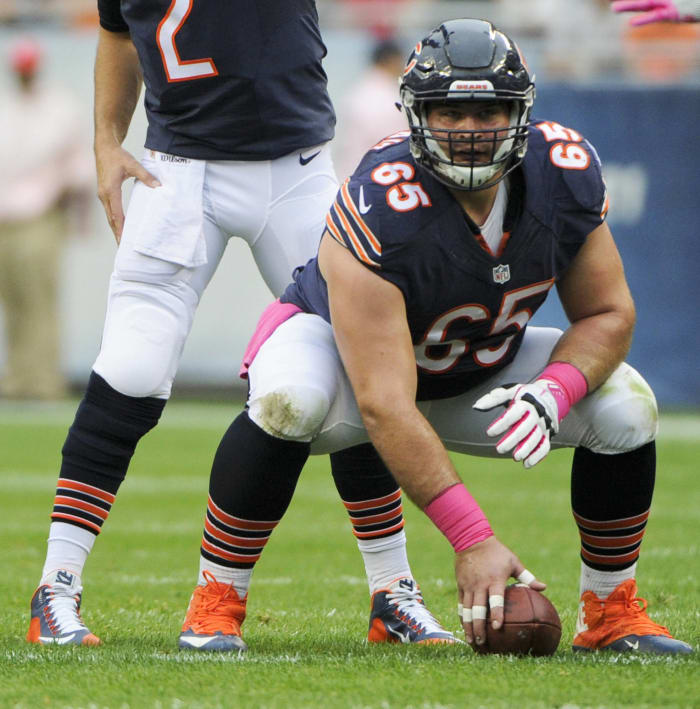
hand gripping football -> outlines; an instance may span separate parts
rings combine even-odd
[[[500,630],[494,630],[487,617],[486,644],[475,647],[477,652],[487,654],[509,654],[541,656],[552,655],[557,649],[561,635],[561,622],[555,607],[544,595],[523,584],[516,584],[506,587],[504,597],[504,622]]]

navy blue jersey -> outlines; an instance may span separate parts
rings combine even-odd
[[[343,184],[327,218],[327,233],[347,247],[360,262],[398,287],[404,295],[418,371],[418,399],[437,399],[461,394],[513,360],[522,340],[528,320],[542,303],[551,287],[565,272],[589,234],[603,222],[606,198],[600,163],[593,147],[578,133],[551,122],[533,121],[529,129],[529,147],[522,165],[510,175],[509,196],[503,227],[504,234],[499,251],[494,255],[450,191],[415,163],[410,153],[406,132],[389,138],[368,152],[352,177]],[[330,320],[326,285],[314,258],[302,269],[298,269],[282,299]]]
[[[140,60],[146,88],[145,105],[148,118],[147,148],[198,159],[268,160],[332,139],[336,117],[327,91],[327,78],[321,63],[326,51],[319,30],[314,0],[98,0],[101,26],[108,31],[129,31]]]

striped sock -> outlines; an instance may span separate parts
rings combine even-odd
[[[652,442],[632,451],[610,455],[598,454],[582,448],[575,450],[572,474],[572,512],[579,531],[581,546],[580,593],[589,590],[602,598],[607,597],[620,583],[635,576],[637,562],[650,511],[655,479],[655,446]]]
[[[353,533],[358,540],[374,540],[395,534],[402,530],[404,526],[402,511],[402,501],[400,489],[396,489],[393,493],[377,498],[357,501],[349,501],[343,500],[353,527]]]
[[[386,588],[391,582],[400,577],[412,577],[406,551],[406,540],[402,510],[401,491],[398,489],[388,495],[374,499],[350,502],[343,500],[353,527],[353,533],[357,539],[358,547],[362,555],[369,587],[370,595],[379,589]]]
[[[271,521],[246,520],[226,513],[209,497],[201,547],[201,556],[206,559],[222,567],[252,569],[261,556],[262,552],[279,520]]]
[[[42,581],[48,574],[57,569],[67,569],[80,577],[95,540],[108,516],[115,498],[114,492],[98,488],[96,486],[63,477],[58,480],[52,513],[46,556],[42,573]]]
[[[371,444],[366,443],[331,454],[332,472],[337,489],[349,515],[355,537],[363,557],[370,593],[386,587],[398,577],[412,577],[407,557],[401,491],[393,477]]]
[[[96,535],[100,533],[103,523],[107,518],[115,499],[115,494],[86,483],[61,477],[58,481],[56,494],[51,519],[55,521],[61,521],[78,526]]]
[[[614,571],[626,568],[635,563],[639,556],[639,551],[649,515],[649,509],[640,514],[630,517],[615,520],[597,521],[587,519],[574,512],[574,517],[578,526],[581,542],[581,559],[590,568],[602,571]]]

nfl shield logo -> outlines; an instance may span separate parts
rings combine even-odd
[[[498,266],[493,268],[493,280],[497,283],[502,284],[510,280],[510,269],[508,264],[504,265],[500,263]]]

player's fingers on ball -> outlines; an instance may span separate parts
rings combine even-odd
[[[465,641],[470,645],[474,645],[474,636],[472,618],[472,607],[463,607],[461,617],[462,625],[465,635]]]
[[[488,614],[487,597],[487,593],[475,593],[471,609],[472,613],[472,622],[474,637],[474,642],[478,645],[484,644],[486,640],[486,619]]]
[[[461,620],[465,635],[465,640],[468,644],[473,645],[472,613],[471,609],[472,603],[472,596],[471,592],[463,592],[462,595],[461,602],[458,606],[458,610],[461,609]]]
[[[518,565],[514,574],[513,575],[519,583],[529,586],[534,590],[541,591],[546,588],[546,584],[538,580],[535,575],[523,566],[521,562],[518,561]]]
[[[504,600],[505,588],[502,584],[497,586],[491,586],[489,590],[489,613],[491,625],[494,629],[498,629],[502,626],[504,618]]]

